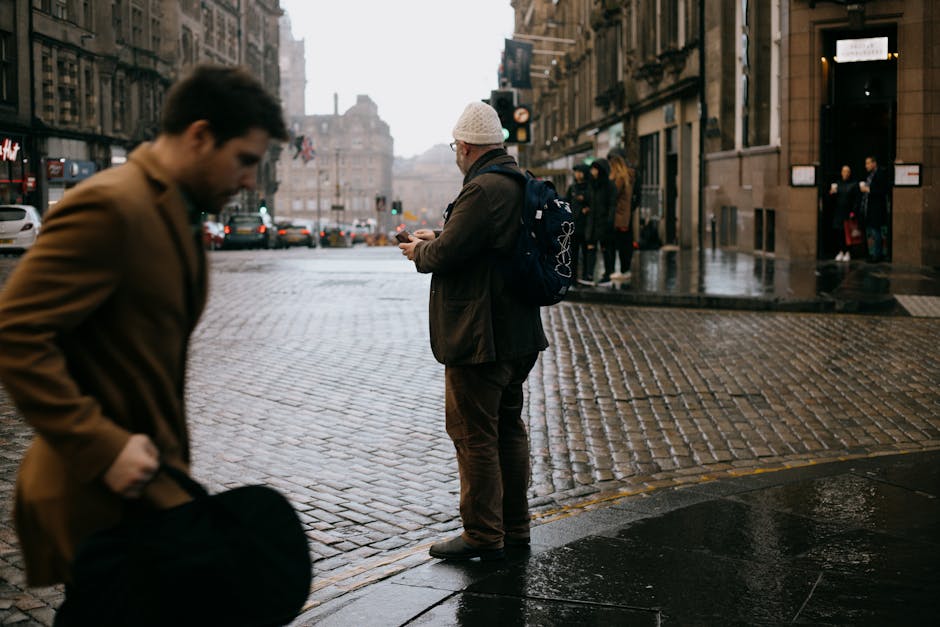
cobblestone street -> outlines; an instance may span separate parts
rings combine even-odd
[[[194,476],[214,491],[249,483],[265,483],[284,491],[298,509],[310,537],[316,570],[311,606],[427,560],[427,544],[459,528],[456,462],[443,426],[443,369],[431,355],[427,334],[428,276],[420,275],[392,248],[211,252],[210,300],[192,343],[188,387]],[[565,303],[542,311],[551,348],[542,355],[528,380],[526,415],[530,429],[533,471],[530,495],[537,523],[596,505],[615,496],[718,477],[847,457],[940,447],[940,319],[822,314],[756,313]],[[31,433],[0,388],[0,623],[51,625],[54,607],[62,600],[59,588],[24,591],[20,556],[10,520],[15,472]],[[4,281],[17,259],[0,257],[0,281]]]

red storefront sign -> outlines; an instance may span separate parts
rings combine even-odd
[[[10,138],[3,138],[0,142],[0,161],[16,161],[20,148],[20,144]]]

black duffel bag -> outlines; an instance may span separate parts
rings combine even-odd
[[[126,626],[218,626],[270,627],[290,623],[301,610],[309,594],[313,576],[307,537],[292,506],[277,490],[261,485],[244,486],[213,495],[183,472],[166,464],[160,467],[193,497],[192,501],[177,507],[132,517],[113,528],[96,532],[78,547],[73,564],[73,581],[68,587],[61,618],[65,625]]]

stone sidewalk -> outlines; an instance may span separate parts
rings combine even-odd
[[[316,572],[310,608],[427,561],[426,545],[458,528],[456,465],[443,425],[443,369],[432,358],[427,341],[427,277],[415,273],[393,249],[213,252],[210,303],[193,341],[188,389],[195,476],[214,490],[260,481],[283,490],[298,508],[311,540]],[[855,455],[924,449],[940,445],[938,415],[940,369],[935,350],[939,321],[927,318],[643,308],[571,302],[543,310],[551,348],[541,357],[528,382],[526,414],[532,441],[533,478],[530,495],[537,521],[545,521],[612,495],[678,485],[704,473],[740,473]],[[0,391],[0,578],[0,621],[49,625],[58,590],[23,591],[21,561],[9,521],[14,473],[30,433]]]

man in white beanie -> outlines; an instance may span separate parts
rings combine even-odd
[[[445,427],[455,446],[461,487],[460,513],[464,529],[461,535],[434,544],[429,551],[432,557],[455,560],[504,558],[504,547],[527,547],[529,543],[529,516],[527,493],[529,478],[529,448],[526,427],[522,419],[523,385],[538,356],[548,345],[542,326],[538,307],[521,302],[506,284],[497,263],[513,249],[520,225],[524,186],[506,174],[485,171],[492,166],[518,169],[517,163],[503,148],[503,130],[496,111],[484,102],[468,104],[453,130],[457,166],[465,176],[462,189],[445,213],[442,231],[418,230],[409,243],[399,244],[403,254],[423,273],[432,273],[429,308],[432,353],[445,367]]]

